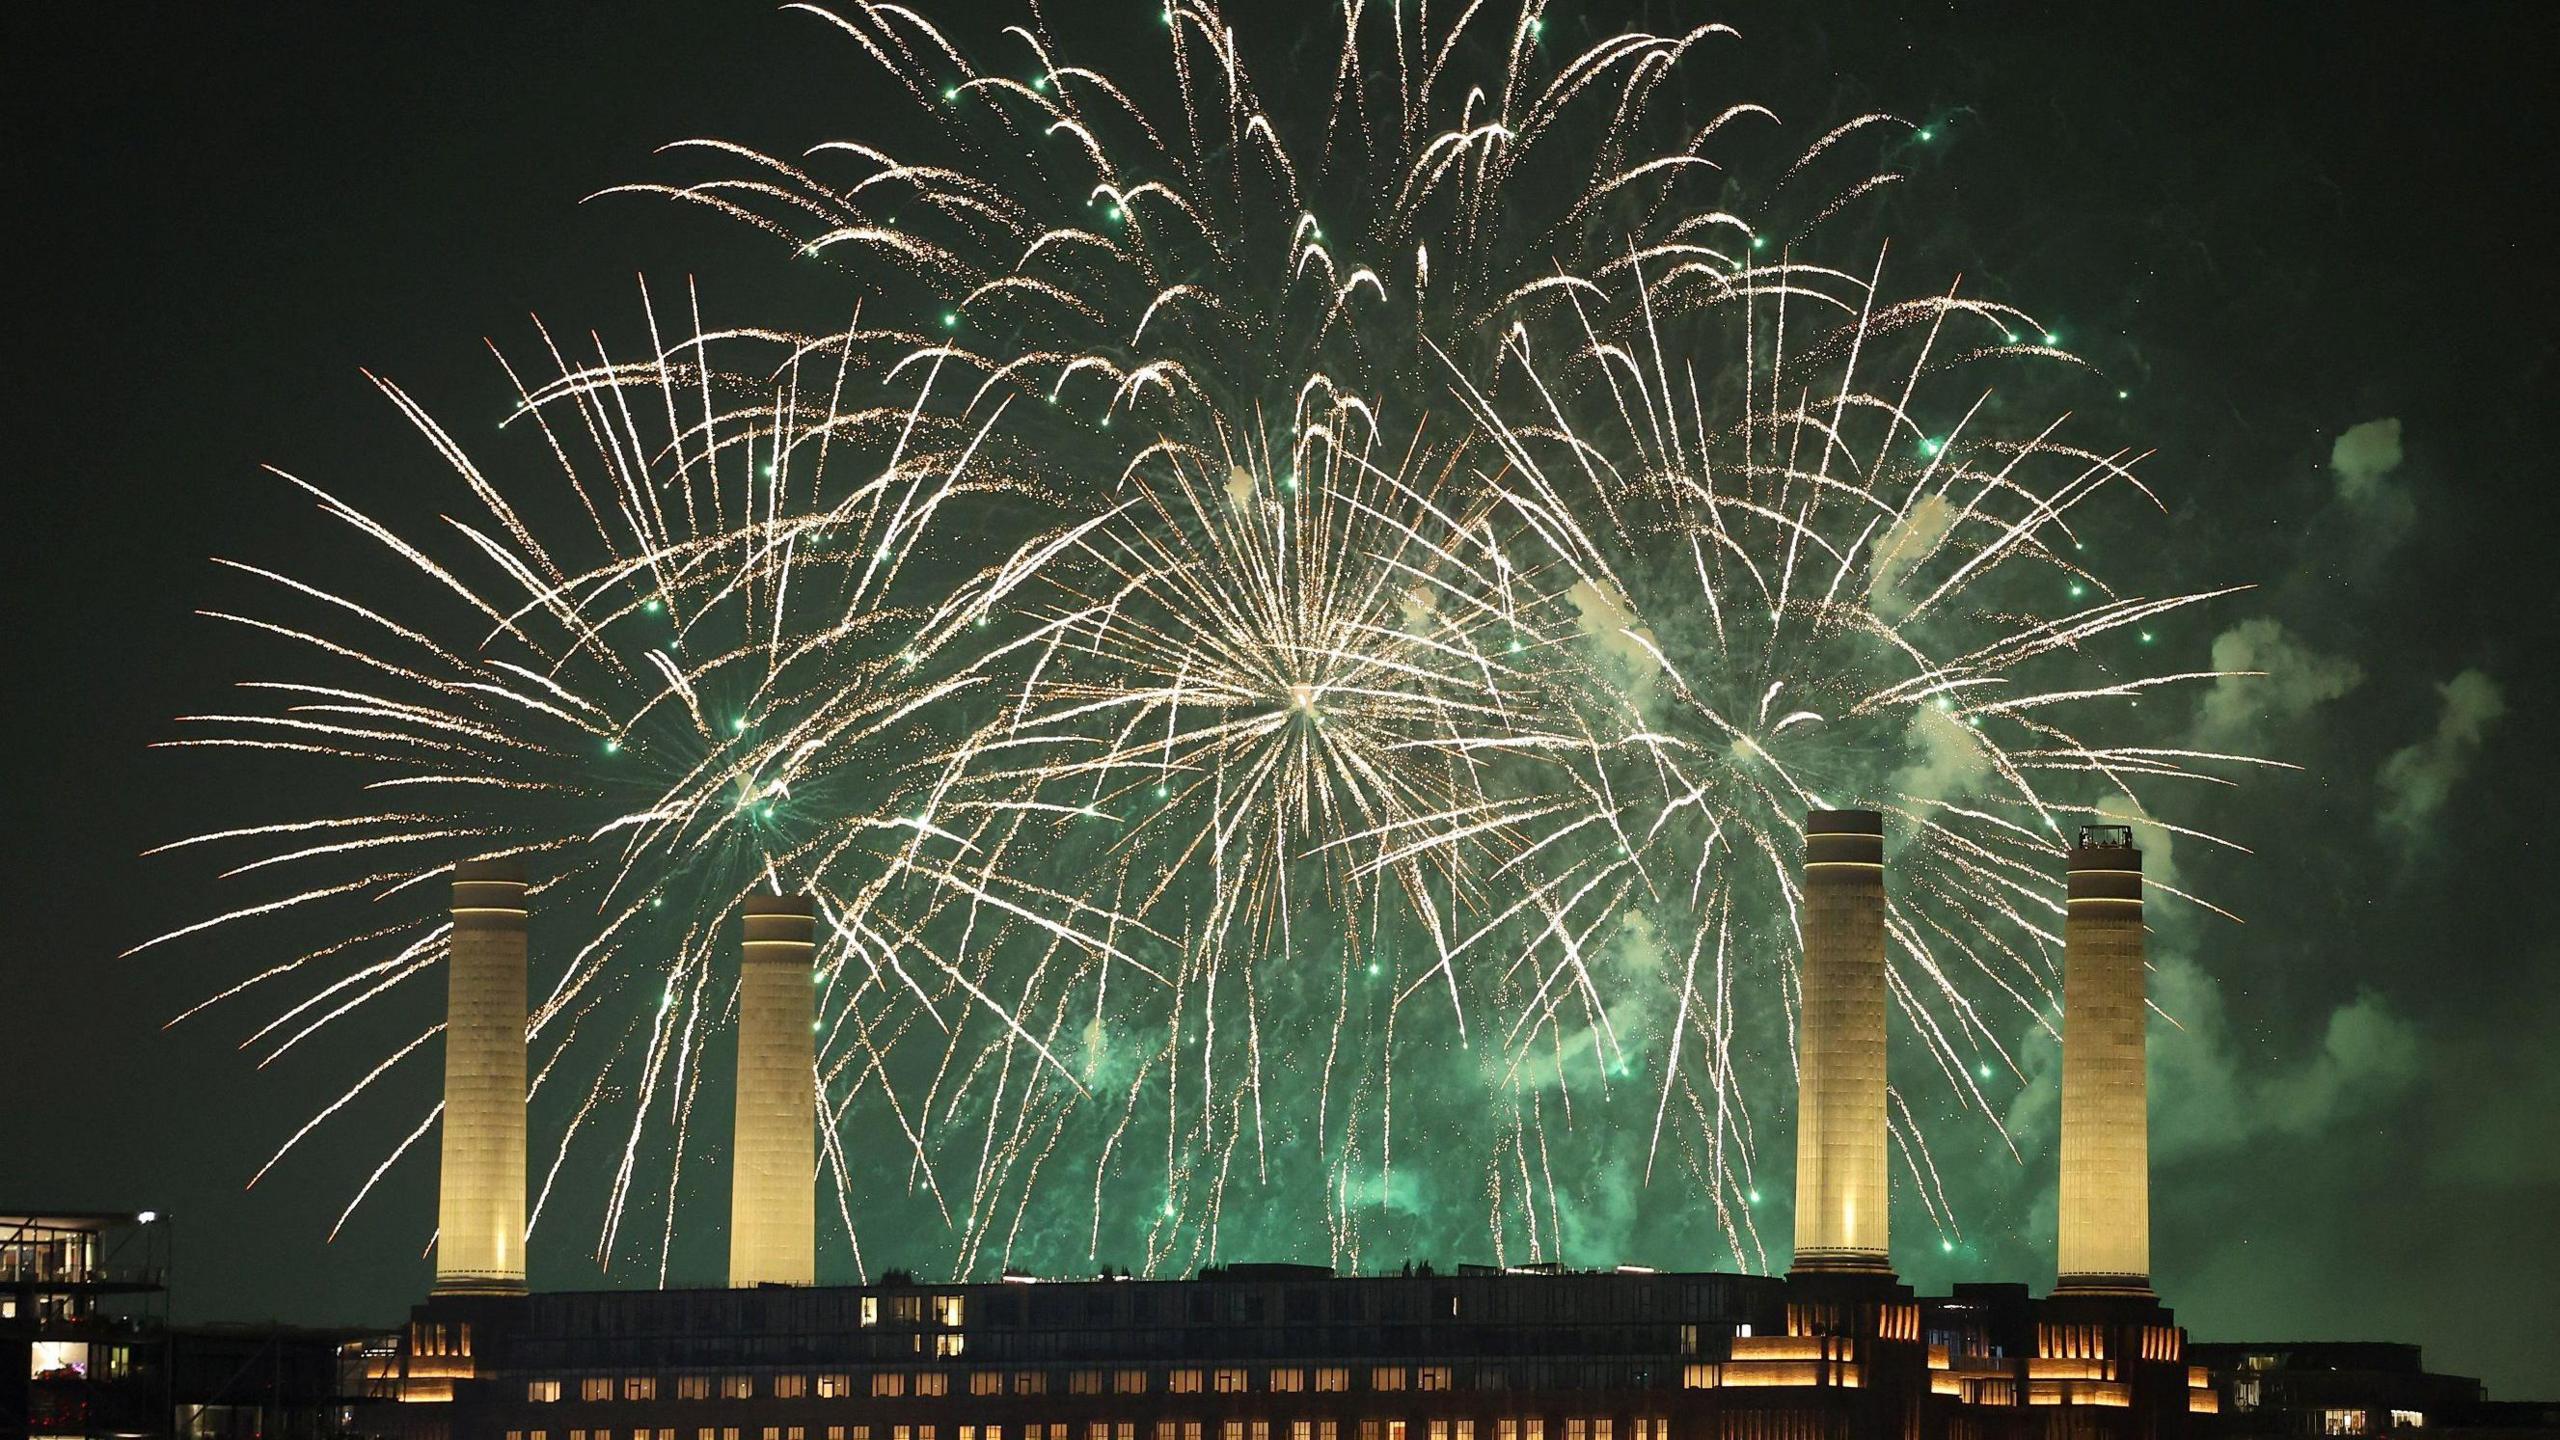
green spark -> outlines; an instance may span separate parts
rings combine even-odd
[[[767,478],[771,478],[775,476],[776,472],[776,468],[773,464],[769,463],[762,467],[762,474]]]
[[[1764,250],[1767,245],[1767,237],[1755,234],[1750,241],[1751,248],[1755,250]]]
[[[1936,437],[1923,437],[1920,447],[1924,455],[1936,456],[1943,450],[1944,441]]]
[[[1952,1239],[1942,1237],[1941,1242],[1941,1248],[1943,1253],[1952,1253],[1955,1247]]]
[[[2058,333],[2047,331],[2043,338],[2046,346],[2058,346],[2061,342]]]
[[[1031,83],[1035,91],[1046,92],[1049,84],[1048,77],[1044,75],[1035,77]]]
[[[957,86],[945,88],[943,96],[946,103],[956,101],[959,92]]]
[[[2154,642],[2154,633],[2146,630],[2139,632],[2139,639],[2142,644],[2150,644]]]
[[[941,318],[942,325],[946,330],[955,329],[959,318],[955,312],[945,311]]]
[[[748,721],[745,716],[734,717],[732,724],[733,733],[743,734],[748,727]]]
[[[653,615],[660,613],[663,608],[663,602],[656,598],[652,598],[645,601],[643,606],[644,612]]]
[[[2116,398],[2120,401],[2129,400],[2129,391],[2120,388],[2116,393]]]
[[[2085,588],[2082,584],[2075,582],[2069,588],[2070,597],[2077,599],[2083,596]]]
[[[607,754],[617,754],[621,748],[621,742],[618,738],[608,737],[604,743],[604,749]]]
[[[1917,133],[1917,139],[1924,143],[1934,140],[1934,129],[1923,126]]]
[[[1373,961],[1366,967],[1368,975],[1374,978],[1381,973],[1381,968],[1379,964]]]
[[[649,907],[653,909],[663,908],[663,896],[652,896],[649,902]]]

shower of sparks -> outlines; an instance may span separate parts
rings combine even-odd
[[[397,386],[376,382],[462,481],[470,513],[426,527],[390,522],[294,478],[378,563],[327,584],[241,563],[270,608],[222,615],[306,664],[173,743],[264,752],[334,778],[341,804],[178,841],[254,852],[231,871],[302,878],[143,948],[206,930],[290,935],[215,1002],[281,996],[250,1040],[264,1064],[382,1004],[431,1018],[442,872],[460,857],[520,854],[537,879],[536,1156],[535,1214],[600,1176],[596,1257],[669,1273],[711,1036],[734,1011],[731,914],[749,889],[807,889],[821,904],[821,1178],[859,1269],[875,1214],[962,1273],[1137,1259],[1146,1274],[1315,1249],[1352,1266],[1383,1243],[1489,1245],[1497,1260],[1616,1259],[1659,1167],[1689,1262],[1768,1267],[1761,1145],[1792,1084],[1797,825],[1810,807],[1889,813],[1891,992],[1910,1043],[1892,1111],[1910,1199],[1944,1238],[1960,1231],[1926,1128],[1951,1108],[1999,1139],[2020,1036],[2053,1026],[2062,847],[2083,821],[2159,820],[2151,792],[2265,762],[2192,750],[2126,714],[2146,695],[2204,678],[2145,665],[2158,626],[2225,591],[2129,594],[2086,562],[2084,536],[2158,503],[2129,451],[2088,447],[2036,399],[2094,383],[2033,316],[1961,289],[1895,293],[1877,242],[1834,237],[1893,191],[1855,152],[1910,127],[1872,114],[1797,139],[1757,104],[1696,107],[1683,63],[1738,43],[1721,25],[1559,48],[1536,0],[1513,7],[1345,6],[1327,85],[1257,86],[1236,30],[1204,3],[1162,7],[1162,64],[1115,78],[1041,26],[1007,28],[986,64],[906,6],[809,7],[924,117],[913,155],[846,138],[789,158],[689,140],[668,161],[743,172],[617,187],[702,204],[786,239],[796,263],[840,265],[862,304],[837,332],[649,327],[643,358],[570,361],[546,333],[542,384],[511,378],[549,478],[501,484]],[[410,1038],[296,1130],[269,1167],[427,1043]],[[433,1122],[406,1113],[358,1201]],[[1773,176],[1747,206],[1727,146]]]

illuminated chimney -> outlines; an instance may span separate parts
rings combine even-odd
[[[525,1289],[527,1022],[527,884],[516,860],[462,861],[453,868],[441,1151],[435,1291],[441,1294],[520,1293]]]
[[[806,896],[756,896],[745,900],[745,933],[740,983],[731,1226],[730,1282],[734,1287],[774,1283],[809,1285],[815,1281],[816,1114],[814,1052],[814,908]]]
[[[1886,980],[1881,814],[1870,811],[1812,811],[1806,817],[1802,920],[1803,949],[1793,1270],[1890,1273],[1887,1240]]]
[[[2060,1155],[2058,1293],[2149,1293],[2145,947],[2141,857],[2126,826],[2086,826],[2068,857]]]

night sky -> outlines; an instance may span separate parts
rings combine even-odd
[[[2178,876],[2247,921],[2163,931],[2153,995],[2185,1028],[2154,1026],[2155,1282],[2198,1339],[2365,1338],[2422,1341],[2433,1368],[2485,1376],[2499,1398],[2560,1393],[2560,951],[2544,900],[2560,606],[2550,601],[2555,290],[2541,196],[2560,158],[2539,92],[2560,46],[2521,6],[2354,12],[2293,5],[2111,10],[1736,6],[1745,44],[1712,77],[1806,129],[1881,107],[1942,132],[1894,214],[1898,245],[2034,309],[2127,390],[2126,424],[2160,451],[2144,471],[2174,512],[2157,536],[2162,588],[2259,587],[2162,636],[2188,666],[2268,670],[2255,688],[2196,697],[2195,730],[2296,763],[2202,809],[2253,856],[2178,852]],[[782,152],[870,127],[853,67],[813,22],[758,6],[126,7],[8,25],[11,302],[11,942],[0,949],[0,1206],[154,1207],[175,1216],[181,1316],[385,1322],[425,1290],[432,1166],[417,1164],[332,1246],[323,1237],[381,1137],[326,1133],[252,1192],[242,1182],[312,1106],[306,1071],[254,1072],[234,1022],[159,1028],[242,966],[215,944],[121,961],[127,946],[208,912],[191,870],[138,852],[243,812],[242,780],[150,746],[240,676],[231,638],[191,612],[222,593],[212,554],[286,564],[338,542],[259,465],[270,462],[407,515],[433,516],[452,482],[358,372],[389,374],[457,428],[497,417],[509,397],[480,337],[524,345],[534,311],[571,333],[629,322],[639,273],[671,291],[690,273],[732,314],[841,325],[835,291],[735,227],[646,198],[579,198],[655,171],[658,142],[714,134]],[[1977,1206],[2028,1205],[2034,1179],[1962,1136],[1943,1153]],[[1235,4],[1267,82],[1291,53],[1286,28]],[[2033,1278],[1944,1268],[1907,1258],[1908,1279]],[[594,1278],[538,1258],[538,1284]]]

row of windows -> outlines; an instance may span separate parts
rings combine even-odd
[[[1478,1424],[1472,1417],[1413,1423],[1400,1419],[1363,1419],[1346,1426],[1334,1420],[1295,1421],[1227,1420],[1219,1423],[1218,1440],[1477,1440]],[[999,1424],[950,1426],[956,1440],[1075,1440],[1070,1431],[1081,1427],[1084,1440],[1141,1440],[1138,1421],[1089,1422],[1078,1428],[1061,1422],[1032,1422],[1009,1427]],[[929,1425],[853,1425],[818,1426],[824,1440],[937,1440],[941,1426]],[[1488,1440],[1548,1440],[1546,1417],[1501,1417],[1484,1425]],[[678,1429],[635,1427],[626,1432],[607,1428],[566,1430],[567,1440],[677,1440]],[[1564,1418],[1560,1440],[1614,1440],[1613,1416]],[[1200,1420],[1157,1420],[1147,1425],[1148,1440],[1208,1440],[1207,1426]],[[1630,1421],[1629,1440],[1669,1440],[1668,1420],[1641,1416]],[[757,1440],[810,1440],[810,1426],[761,1426]],[[741,1427],[697,1427],[693,1440],[743,1440]],[[550,1440],[549,1430],[508,1430],[506,1440]]]
[[[1348,1393],[1357,1372],[1372,1392],[1445,1391],[1454,1388],[1452,1366],[1418,1366],[1275,1368],[1264,1373],[1263,1389],[1271,1393],[1304,1393],[1311,1387],[1317,1393]],[[814,1393],[820,1398],[847,1398],[863,1392],[875,1398],[936,1397],[950,1394],[950,1373],[881,1371],[859,1376],[846,1372],[815,1375]],[[1242,1367],[1180,1368],[1164,1373],[1165,1390],[1177,1394],[1240,1394],[1252,1391],[1253,1371]],[[580,1401],[653,1401],[660,1398],[659,1377],[651,1375],[589,1376],[576,1382]],[[754,1398],[757,1378],[749,1374],[698,1375],[674,1376],[673,1398],[691,1400]],[[1144,1369],[1069,1372],[1065,1392],[1074,1394],[1147,1394],[1152,1373]],[[1040,1395],[1048,1393],[1050,1375],[1041,1371],[975,1371],[965,1375],[969,1395]],[[810,1375],[784,1374],[769,1377],[768,1392],[774,1398],[803,1398],[813,1393]],[[566,1383],[554,1377],[527,1381],[526,1399],[537,1403],[564,1400]]]
[[[860,1326],[1022,1327],[1049,1331],[1171,1324],[1427,1323],[1459,1318],[1500,1324],[1609,1323],[1732,1319],[1755,1299],[1774,1295],[1777,1281],[1768,1277],[1575,1276],[1552,1279],[1350,1280],[1287,1286],[1232,1282],[1173,1284],[1076,1283],[979,1287],[967,1292],[817,1288],[534,1296],[524,1315],[523,1336],[809,1334]]]

